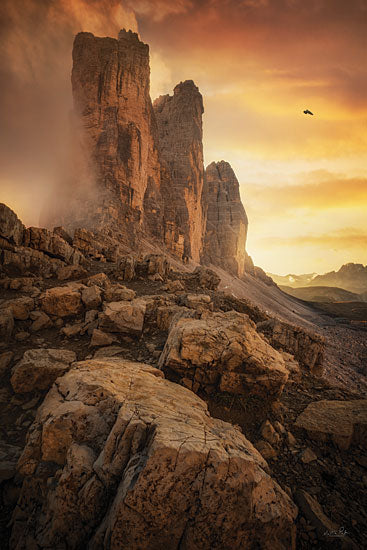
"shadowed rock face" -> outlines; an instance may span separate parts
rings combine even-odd
[[[212,162],[205,171],[205,178],[203,207],[206,214],[206,225],[203,256],[204,260],[213,264],[218,265],[240,277],[245,272],[246,253],[245,248],[247,235],[248,221],[246,213],[241,201],[239,190],[239,183],[228,161]]]
[[[158,127],[160,156],[167,166],[171,177],[171,202],[166,207],[167,219],[171,220],[174,226],[178,226],[183,237],[183,255],[199,262],[202,249],[203,226],[202,195],[204,175],[202,136],[202,115],[204,111],[202,96],[193,81],[188,80],[179,84],[175,87],[173,96],[168,95],[160,96],[153,104]]]

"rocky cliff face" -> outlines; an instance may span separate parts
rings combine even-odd
[[[157,222],[154,227],[160,227],[160,212],[155,205],[160,186],[160,168],[154,136],[154,119],[149,92],[149,47],[139,40],[137,34],[122,30],[117,40],[109,38],[98,38],[90,33],[79,33],[74,40],[72,82],[75,112],[80,121],[80,137],[84,162],[83,169],[84,181],[76,183],[77,189],[73,193],[73,208],[63,213],[64,218],[60,220],[67,228],[82,226],[98,230],[113,227],[122,230],[127,224],[130,231],[149,223],[153,209]]]
[[[204,244],[204,259],[215,265],[219,265],[231,272],[240,276],[244,273],[245,269],[246,254],[245,249],[248,224],[247,216],[240,197],[238,181],[233,170],[228,162],[223,161],[210,163],[205,172],[205,180],[203,206],[206,216],[206,224]]]
[[[237,179],[228,163],[222,162],[208,166],[205,185],[204,174],[202,131],[203,99],[196,85],[190,79],[175,86],[173,95],[160,96],[152,105],[149,93],[149,47],[138,39],[137,34],[122,30],[117,40],[110,38],[99,38],[90,33],[79,33],[74,41],[72,80],[74,103],[73,141],[74,159],[70,177],[63,188],[58,190],[54,208],[49,205],[41,224],[50,227],[61,225],[71,232],[92,231],[99,240],[115,238],[116,246],[138,250],[143,237],[165,246],[169,251],[183,260],[206,261],[219,265],[238,275],[244,273],[247,218],[240,199]]]
[[[204,111],[202,96],[192,80],[179,83],[175,88],[173,96],[160,96],[153,104],[158,127],[160,157],[167,165],[171,178],[170,187],[172,192],[170,203],[166,205],[166,218],[172,222],[172,227],[176,226],[183,237],[183,257],[190,257],[199,262],[202,248],[204,225],[203,221],[202,196],[204,173],[202,135],[202,115]],[[170,240],[167,233],[165,239]]]

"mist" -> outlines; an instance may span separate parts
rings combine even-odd
[[[2,125],[0,139],[0,202],[4,202],[14,210],[26,225],[39,225],[39,218],[46,197],[52,194],[55,187],[61,190],[70,178],[74,155],[70,149],[77,145],[72,138],[71,125],[72,118],[71,71],[71,55],[74,36],[81,31],[88,31],[100,36],[116,36],[122,27],[137,31],[137,25],[134,13],[117,0],[26,0],[18,4],[12,0],[2,0],[0,8],[0,76],[2,84],[0,90],[0,115]]]

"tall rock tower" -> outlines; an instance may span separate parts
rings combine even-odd
[[[203,260],[222,267],[238,276],[242,276],[245,270],[246,254],[245,249],[248,225],[248,219],[240,197],[238,181],[229,163],[224,161],[213,162],[206,168],[204,191],[203,206],[206,216],[206,225],[204,243]]]
[[[79,33],[75,38],[73,52],[72,86],[74,105],[72,132],[72,159],[69,176],[64,178],[46,208],[41,223],[49,227],[62,225],[71,232],[78,228],[85,228],[108,236],[128,250],[142,250],[147,244],[164,248],[184,260],[204,261],[219,265],[240,276],[244,273],[247,218],[240,199],[238,182],[229,164],[225,162],[211,164],[204,175],[202,131],[203,99],[196,85],[190,79],[175,86],[173,95],[160,96],[152,105],[149,93],[150,82],[149,49],[134,32],[121,30],[117,39],[96,37],[90,33]]]
[[[82,178],[75,172],[70,186],[72,198],[65,207],[58,222],[70,228],[82,226],[95,230],[111,229],[133,233],[137,229],[150,225],[160,232],[160,167],[154,135],[156,131],[149,90],[150,80],[149,47],[140,41],[137,34],[121,30],[118,39],[99,38],[90,33],[80,33],[75,37],[73,53],[72,88],[73,92],[75,116],[78,126],[74,128],[81,145],[78,151],[83,160],[75,166],[82,167]],[[150,217],[153,211],[156,219],[152,225]]]
[[[170,194],[169,201],[165,200],[165,215],[167,226],[165,240],[170,247],[170,227],[175,231],[179,227],[180,240],[183,244],[183,257],[190,257],[199,262],[202,251],[204,224],[202,206],[201,204],[204,176],[202,133],[202,115],[204,111],[202,96],[193,81],[189,80],[179,84],[175,87],[173,96],[168,95],[160,96],[153,105],[158,127],[160,157],[165,164],[170,175]]]

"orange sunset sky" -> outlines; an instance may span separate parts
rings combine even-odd
[[[73,34],[82,30],[115,37],[122,26],[138,31],[142,40],[151,46],[151,98],[168,92],[181,80],[194,79],[204,97],[204,146],[205,164],[222,159],[231,162],[241,186],[241,194],[249,219],[248,251],[256,263],[268,271],[281,274],[330,271],[347,262],[367,263],[367,128],[367,0],[177,0],[140,0],[120,2],[116,0],[3,0],[0,9],[0,74],[2,82],[0,93],[1,134],[0,139],[0,200],[13,207],[26,224],[37,225],[43,194],[61,178],[64,169],[71,98],[70,73]],[[308,107],[315,116],[304,115],[302,111]]]

